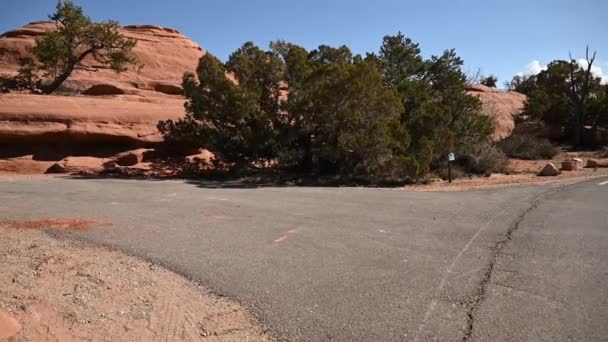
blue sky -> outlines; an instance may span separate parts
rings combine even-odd
[[[401,31],[420,44],[424,55],[440,54],[444,49],[454,48],[465,61],[465,71],[473,73],[479,69],[485,74],[496,74],[501,84],[519,72],[537,71],[552,59],[567,58],[569,50],[577,58],[582,57],[586,43],[598,52],[598,72],[608,76],[608,0],[602,0],[394,0],[214,0],[76,0],[94,20],[116,19],[123,24],[153,24],[175,28],[221,59],[225,58],[245,41],[252,41],[265,48],[270,40],[283,39],[311,49],[321,44],[338,45],[346,44],[355,52],[377,51],[384,35]],[[3,0],[0,15],[0,31],[3,32],[32,21],[45,19],[54,9],[56,0]]]

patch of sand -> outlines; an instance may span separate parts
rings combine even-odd
[[[10,341],[178,341],[268,341],[269,337],[257,326],[252,317],[239,305],[227,299],[213,294],[177,275],[160,267],[120,253],[82,245],[77,242],[58,240],[39,230],[33,229],[11,229],[6,222],[0,226],[0,311],[16,319],[23,328]],[[28,227],[39,226],[32,221],[22,224]],[[51,226],[57,222],[62,229],[64,222],[50,220]]]
[[[575,182],[600,177],[608,176],[608,169],[583,169],[575,171],[563,171],[560,175],[552,177],[542,177],[538,176],[534,173],[527,173],[507,175],[503,174],[493,174],[489,177],[484,177],[480,176],[467,178],[459,178],[450,183],[446,181],[436,182],[424,185],[412,185],[403,187],[403,189],[414,191],[462,191],[478,189],[495,188],[514,186],[533,185],[563,182]]]
[[[44,229],[48,228],[57,229],[80,230],[86,229],[96,222],[92,220],[72,219],[51,218],[46,219],[32,220],[10,220],[0,221],[0,227],[18,229]]]

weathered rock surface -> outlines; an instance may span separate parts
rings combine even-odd
[[[494,120],[495,124],[495,132],[493,136],[493,141],[498,141],[510,136],[515,126],[515,118],[521,114],[526,98],[524,94],[510,91],[506,92],[502,91],[482,85],[472,85],[467,88],[467,92],[471,95],[478,97],[482,103],[484,112]]]
[[[55,162],[51,161],[41,161],[33,159],[31,155],[25,155],[25,156],[14,158],[4,158],[0,159],[0,174],[8,173],[9,174],[41,174],[45,173],[48,168]]]
[[[114,157],[117,165],[122,166],[133,166],[142,162],[149,159],[154,152],[154,149],[135,149],[137,150],[127,151],[119,154]]]
[[[558,168],[552,163],[547,163],[540,171],[538,174],[540,176],[555,176],[559,175],[560,172]]]
[[[96,173],[101,171],[104,169],[104,165],[107,161],[107,159],[92,157],[68,157],[54,164],[48,169],[47,169],[46,173],[72,173],[76,174],[83,173]]]
[[[573,160],[566,160],[561,162],[561,169],[564,171],[574,171],[578,170],[579,167],[579,163],[577,161]]]
[[[150,25],[131,25],[122,28],[122,34],[138,41],[134,51],[139,65],[119,74],[105,67],[101,67],[91,57],[84,60],[85,67],[75,71],[65,84],[70,88],[83,91],[100,84],[113,85],[118,89],[145,90],[155,91],[167,94],[181,94],[181,81],[184,71],[195,71],[199,58],[206,54],[204,50],[197,44],[173,29]],[[56,27],[53,22],[34,22],[20,28],[5,33],[0,36],[0,73],[14,74],[18,68],[18,58],[28,56],[28,49],[34,45],[35,38]],[[98,91],[89,90],[90,95],[97,95]],[[107,95],[102,90],[101,95]]]
[[[183,99],[166,97],[150,98],[135,96],[117,96],[109,98],[100,98],[80,96],[52,96],[17,94],[0,95],[0,143],[18,142],[23,143],[54,143],[63,142],[75,144],[81,143],[116,144],[145,144],[162,142],[162,137],[156,127],[159,120],[174,119],[184,116]]]
[[[586,167],[589,168],[608,168],[608,160],[590,159],[588,159],[587,162]]]

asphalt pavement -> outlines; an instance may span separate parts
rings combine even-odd
[[[52,178],[0,181],[0,219],[79,218],[95,220],[101,224],[90,230],[59,235],[123,250],[168,267],[221,294],[227,295],[246,305],[278,340],[298,341],[606,341],[608,336],[608,239],[608,184],[600,185],[606,178],[565,186],[556,184],[458,192],[414,192],[397,189],[277,187],[246,188],[221,184],[172,181]]]

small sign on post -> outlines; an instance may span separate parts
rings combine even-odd
[[[455,160],[455,156],[453,152],[449,152],[448,155],[448,179],[450,184],[452,181],[451,165],[454,160]]]

